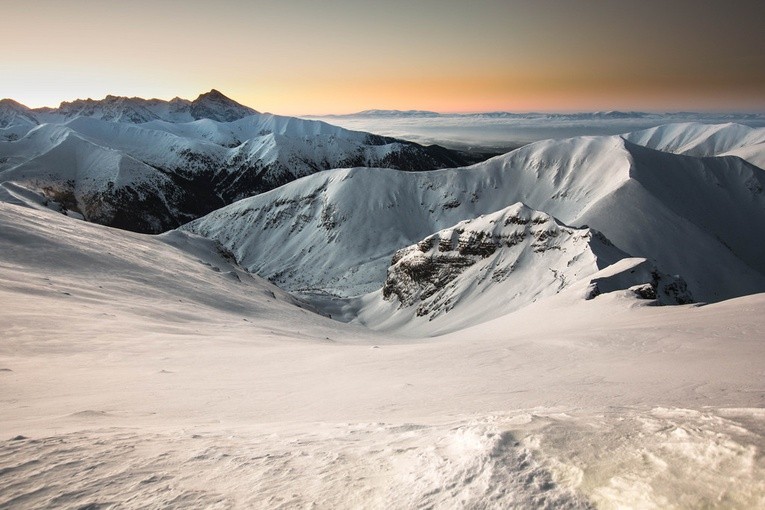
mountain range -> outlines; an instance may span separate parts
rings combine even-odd
[[[176,98],[170,101],[109,96],[102,100],[80,100],[62,104],[58,109],[30,109],[11,100],[0,101],[0,181],[10,181],[38,192],[54,202],[53,206],[93,222],[141,232],[156,233],[166,231],[237,200],[269,190],[296,179],[326,169],[350,166],[379,166],[414,171],[460,166],[483,158],[454,151],[361,132],[351,131],[321,122],[259,113],[213,90],[191,101]]]
[[[108,97],[61,104],[61,108],[32,110],[8,99],[1,102],[0,200],[50,208],[82,220],[154,234],[175,228],[211,239],[245,268],[340,320],[355,321],[377,329],[418,330],[433,335],[497,317],[578,285],[589,299],[607,291],[631,289],[634,295],[665,304],[718,301],[765,290],[765,249],[752,233],[765,231],[765,129],[733,124],[678,123],[612,136],[586,136],[540,141],[468,167],[461,153],[339,128],[327,123],[261,113],[233,101],[214,90],[191,101]]]
[[[212,94],[209,102],[113,99],[71,102],[55,110],[30,110],[12,101],[2,101],[0,162],[0,384],[3,389],[0,508],[92,508],[110,506],[209,508],[313,507],[322,508],[762,508],[765,495],[763,412],[765,299],[765,129],[735,124],[675,123],[608,134],[544,139],[472,165],[460,161],[457,153],[299,119],[258,113]]]
[[[618,136],[574,138],[539,142],[470,167],[411,174],[370,168],[341,169],[317,174],[223,208],[181,228],[219,241],[245,267],[289,291],[310,295],[333,295],[347,300],[343,311],[335,305],[335,316],[366,317],[365,323],[389,322],[399,309],[407,307],[417,322],[444,310],[469,305],[471,320],[484,320],[532,302],[591,275],[624,257],[647,258],[658,273],[680,275],[690,296],[700,301],[716,301],[765,290],[765,250],[752,235],[765,230],[765,174],[761,168],[731,153],[762,153],[765,130],[733,125],[714,126],[686,124]],[[511,216],[538,217],[549,229],[516,230],[525,223],[507,218]],[[423,306],[422,299],[411,298],[419,292],[433,302],[436,288],[442,297],[437,306]],[[611,244],[618,250],[601,257],[594,256]],[[415,287],[402,300],[401,287]],[[369,318],[369,309],[386,319]],[[582,266],[585,252],[592,262]]]
[[[547,112],[518,112],[498,111],[467,113],[443,113],[426,110],[408,110],[370,109],[348,114],[306,115],[306,118],[316,117],[325,118],[386,118],[390,119],[401,118],[460,118],[469,119],[473,118],[522,119],[577,120],[606,120],[643,119],[659,119],[668,122],[694,119],[699,121],[738,122],[744,121],[765,122],[765,114],[757,113],[715,113],[693,112],[661,112],[622,111],[614,110],[607,111],[563,113]]]

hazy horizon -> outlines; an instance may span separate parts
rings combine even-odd
[[[298,117],[316,117],[349,116],[366,112],[385,111],[406,113],[411,112],[435,113],[441,115],[475,115],[495,113],[524,114],[572,114],[613,112],[657,114],[655,115],[692,113],[716,115],[729,115],[765,114],[765,108],[759,110],[755,109],[746,110],[742,109],[706,109],[700,108],[692,110],[674,109],[632,109],[624,108],[602,109],[568,109],[504,110],[495,109],[477,110],[433,110],[422,108],[379,108],[375,106],[352,111],[330,111],[315,113],[292,113],[291,115]],[[47,108],[54,109],[58,108],[64,103],[69,103],[80,100],[87,100],[100,101],[109,96],[168,101],[178,98],[191,101],[196,97],[210,91],[203,91],[196,95],[187,97],[173,96],[128,96],[111,93],[94,97],[73,97],[65,98],[58,102],[38,105],[24,102],[15,97],[7,96],[0,97],[0,100],[9,99],[20,103],[34,110]],[[244,105],[266,113],[283,114],[277,111],[268,112],[254,104],[250,104],[236,99],[225,92],[215,88],[224,95]]]

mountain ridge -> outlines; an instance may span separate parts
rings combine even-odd
[[[323,122],[260,113],[231,101],[215,89],[192,101],[180,100],[163,101],[110,97],[102,101],[89,100],[65,104],[60,111],[42,114],[44,122],[37,124],[23,116],[27,112],[14,102],[5,102],[0,118],[8,118],[9,127],[0,130],[0,181],[11,181],[44,194],[88,220],[139,232],[156,233],[171,229],[234,201],[275,188],[300,177],[332,168],[358,166],[379,166],[414,171],[461,166],[485,158],[445,149],[333,126]],[[102,177],[121,173],[116,166],[132,160],[129,166],[143,171],[131,173],[135,180],[110,181]],[[64,146],[57,145],[66,132],[81,140]],[[105,165],[99,175],[89,162],[100,158]],[[121,156],[102,159],[105,151],[118,151]],[[90,157],[81,154],[88,149],[95,153]]]
[[[381,291],[395,251],[420,242],[433,233],[520,202],[572,227],[597,229],[628,256],[650,259],[661,272],[683,276],[693,297],[702,301],[715,301],[765,290],[765,272],[760,251],[751,240],[751,232],[765,230],[765,198],[760,190],[765,184],[765,172],[737,157],[693,157],[637,146],[617,135],[538,142],[466,168],[439,170],[422,174],[396,174],[384,169],[362,168],[335,170],[301,179],[269,193],[238,202],[182,227],[221,242],[250,270],[293,292],[334,294],[349,297]],[[361,190],[377,190],[371,197]]]

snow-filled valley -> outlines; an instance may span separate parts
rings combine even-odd
[[[334,148],[358,139],[337,127],[241,110],[214,94],[201,100],[73,102],[53,113],[4,106],[0,200],[0,508],[755,508],[765,506],[765,242],[765,129],[732,124],[680,123],[622,134],[543,140],[471,166],[452,159],[446,168],[381,168],[374,158],[342,165]],[[92,190],[171,177],[157,170],[163,160],[184,169],[183,147],[278,159],[290,147],[284,168],[318,154],[328,165],[294,174],[278,187],[228,198],[187,224],[154,236],[106,226],[80,200]],[[139,196],[107,204],[114,218],[145,214]],[[263,127],[288,138],[277,152],[255,150]],[[61,183],[73,180],[74,199],[50,193],[52,169]],[[231,167],[231,183],[242,172]]]

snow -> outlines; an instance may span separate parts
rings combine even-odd
[[[4,335],[0,361],[4,407],[0,427],[5,433],[0,460],[5,475],[0,504],[16,507],[107,505],[197,507],[410,507],[415,506],[504,508],[508,507],[679,506],[758,507],[763,501],[763,464],[758,452],[765,446],[761,331],[765,314],[765,294],[704,306],[651,307],[625,294],[606,294],[585,302],[578,287],[545,299],[514,313],[432,340],[411,340],[332,321],[310,312],[271,284],[242,272],[205,240],[179,232],[155,237],[115,230],[18,205],[0,204],[2,328]]]
[[[765,374],[763,252],[756,233],[763,231],[762,169],[729,153],[759,150],[760,143],[747,129],[685,126],[647,135],[597,136],[536,143],[472,167],[414,173],[372,168],[337,169],[318,173],[219,210],[181,229],[152,237],[82,221],[65,204],[13,182],[0,182],[0,497],[2,508],[298,508],[757,508],[765,506]],[[136,126],[81,118],[33,128],[27,136],[1,146],[10,169],[26,164],[30,175],[41,175],[47,166],[33,162],[77,160],[63,176],[87,183],[102,177],[136,179],[146,164],[105,143],[114,129],[129,150],[161,153],[148,145],[162,139],[215,145],[254,119],[223,123],[202,120],[162,130],[162,120]],[[428,297],[433,280],[413,279],[401,294],[412,306],[382,296],[383,285],[401,266],[431,260],[441,264],[449,282]],[[696,300],[716,302],[664,306],[638,295],[649,281],[677,287],[682,275]],[[300,124],[313,142],[328,127]],[[423,303],[439,313],[416,316]]]
[[[344,129],[321,122],[259,113],[237,104],[214,90],[192,102],[148,100],[110,96],[101,101],[85,100],[63,105],[59,110],[38,112],[9,101],[0,105],[0,123],[9,122],[0,139],[0,182],[11,181],[58,201],[63,193],[70,197],[70,206],[89,221],[144,232],[163,232],[236,200],[272,189],[291,180],[327,169],[352,165],[380,166],[418,170],[464,165],[477,159],[437,147],[423,147],[412,143]],[[187,117],[161,114],[164,109],[177,107],[188,113]],[[105,159],[103,172],[94,163]],[[122,212],[127,209],[133,210],[132,219]]]
[[[699,158],[671,154],[635,145],[619,137],[583,137],[539,142],[467,168],[418,173],[362,168],[334,170],[313,175],[259,196],[247,198],[182,227],[219,241],[234,253],[241,265],[290,291],[311,292],[319,290],[347,298],[380,290],[394,251],[419,242],[435,232],[481,215],[493,213],[519,202],[550,215],[568,226],[592,226],[628,255],[652,259],[661,272],[683,276],[696,300],[713,301],[765,291],[765,254],[761,243],[751,243],[752,233],[765,230],[765,175],[762,170],[734,157]]]

